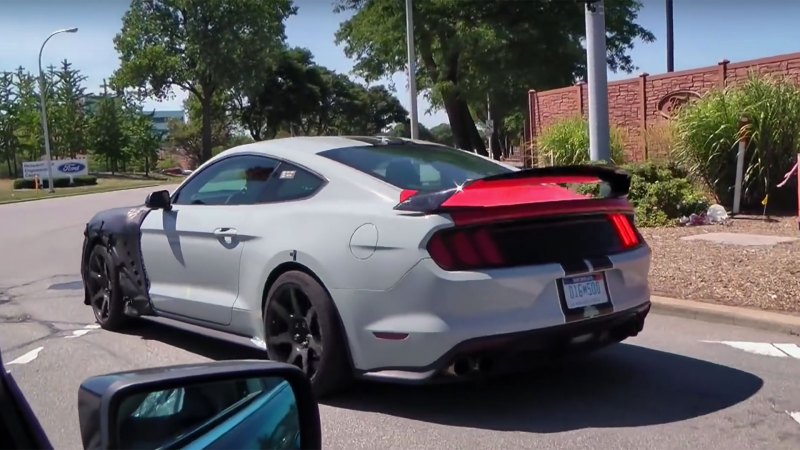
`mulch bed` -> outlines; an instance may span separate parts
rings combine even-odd
[[[745,247],[713,243],[700,240],[684,241],[679,238],[689,235],[718,232],[776,235],[800,238],[796,217],[765,218],[758,216],[739,217],[724,225],[682,226],[671,228],[642,228],[641,232],[653,251],[650,279],[653,294],[683,299],[688,299],[783,312],[800,313],[800,240],[776,245],[772,247]]]

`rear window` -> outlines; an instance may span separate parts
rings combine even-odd
[[[510,172],[510,169],[468,152],[447,147],[406,143],[399,145],[347,147],[324,151],[319,154],[385,181],[399,188],[421,191],[434,191],[452,188],[469,180]]]

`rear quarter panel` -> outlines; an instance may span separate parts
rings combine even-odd
[[[242,255],[240,279],[240,294],[236,308],[260,311],[266,281],[274,269],[284,263],[297,263],[311,270],[328,289],[386,290],[392,288],[419,260],[429,256],[422,245],[434,230],[452,224],[446,216],[417,216],[392,210],[399,200],[399,190],[381,182],[374,183],[359,176],[345,179],[330,179],[328,184],[314,196],[308,199],[271,205],[256,209],[251,217],[250,226],[255,227],[258,237],[247,242]]]

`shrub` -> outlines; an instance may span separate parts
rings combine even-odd
[[[582,116],[576,116],[555,123],[545,128],[537,139],[537,145],[540,152],[540,161],[546,165],[560,165],[581,164],[589,162],[589,130],[588,123]],[[620,165],[624,162],[624,154],[623,135],[621,131],[615,127],[611,127],[610,134],[611,155],[612,163]]]
[[[628,198],[635,208],[637,226],[646,227],[664,226],[674,223],[678,218],[707,210],[709,202],[705,195],[692,184],[687,177],[687,171],[675,165],[666,165],[649,162],[641,164],[630,164],[621,167],[631,175],[631,185]],[[600,187],[596,184],[587,184],[579,187],[578,192],[587,195],[597,195]]]
[[[56,178],[53,183],[56,188],[72,187],[96,185],[97,183],[97,176],[77,176],[73,178],[73,182],[71,185],[69,178]],[[34,180],[30,179],[15,179],[13,183],[13,189],[34,189],[35,187]],[[45,190],[49,185],[48,180],[45,178],[40,180],[41,183],[40,188]]]
[[[676,160],[687,167],[692,174],[707,185],[721,203],[731,205],[733,196],[738,142],[748,132],[751,138],[746,151],[742,201],[744,207],[755,207],[769,193],[773,204],[788,206],[797,199],[791,189],[775,190],[775,185],[794,164],[800,142],[800,87],[784,79],[751,77],[740,85],[712,91],[692,104],[681,109],[676,118],[679,146],[674,155]],[[751,119],[751,124],[740,129],[739,120],[743,115]]]
[[[623,166],[631,175],[631,186],[628,198],[636,209],[636,221],[638,226],[647,227],[668,225],[680,217],[702,212],[708,209],[709,202],[705,195],[695,187],[689,179],[685,170],[675,165],[662,165],[650,163]]]

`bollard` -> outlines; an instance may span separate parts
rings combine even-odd
[[[35,189],[37,192],[40,188],[40,180],[38,175],[34,175],[34,183]]]
[[[741,116],[739,122],[739,131],[740,137],[738,147],[737,161],[735,178],[734,195],[734,202],[732,210],[733,214],[738,214],[740,211],[743,177],[745,153],[747,147],[748,139],[747,133],[748,133],[747,127],[749,126],[750,122],[749,118],[745,116]]]

